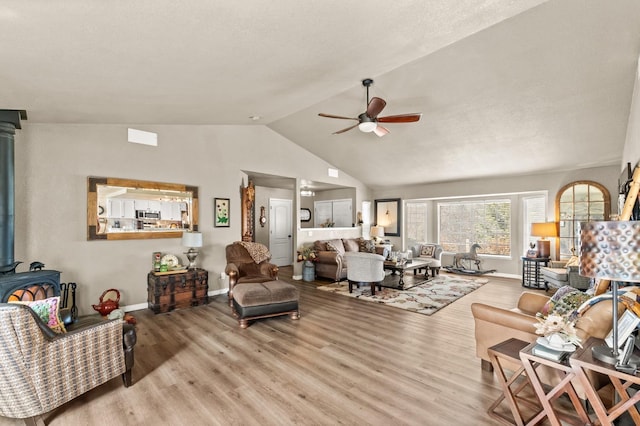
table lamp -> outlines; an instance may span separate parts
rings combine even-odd
[[[534,236],[541,237],[537,242],[538,252],[538,256],[544,258],[549,258],[551,253],[550,252],[550,241],[546,238],[554,238],[558,237],[558,224],[555,222],[545,222],[541,223],[531,223],[531,235]]]
[[[184,231],[182,237],[182,245],[190,248],[185,253],[189,261],[188,269],[196,269],[195,261],[199,253],[196,248],[201,248],[203,243],[202,234],[199,232]]]
[[[640,282],[640,221],[598,221],[581,223],[581,246],[579,272],[580,275],[593,278],[610,280],[611,284],[613,300],[618,302],[618,281],[625,282]],[[612,302],[612,348],[605,345],[592,348],[594,358],[609,364],[617,364],[620,356],[618,338],[618,303]]]
[[[376,240],[379,244],[384,236],[384,227],[380,226],[372,226],[370,230],[370,234],[372,238]]]

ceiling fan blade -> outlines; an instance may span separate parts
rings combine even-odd
[[[370,118],[376,118],[381,111],[383,110],[386,105],[386,101],[382,99],[377,97],[373,97],[369,102],[366,113]]]
[[[404,123],[415,122],[419,121],[421,117],[421,113],[410,113],[412,114],[392,115],[394,116],[378,117],[377,120],[378,122],[391,123]]]
[[[379,137],[380,137],[384,136],[389,133],[388,129],[385,128],[379,125],[377,125],[377,127],[372,131]]]
[[[332,134],[338,134],[343,133],[352,129],[358,126],[359,123],[354,125],[338,131],[337,131]]]
[[[329,114],[319,113],[318,115],[322,117],[332,118],[341,119],[345,119],[354,120],[358,121],[358,118],[348,117],[333,115]]]

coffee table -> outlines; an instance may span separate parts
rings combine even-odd
[[[398,264],[392,261],[384,261],[384,269],[392,271],[393,276],[397,271],[399,274],[399,281],[397,286],[393,285],[385,285],[384,281],[378,285],[379,287],[383,286],[402,290],[412,288],[425,282],[428,281],[428,274],[430,262],[426,261],[413,259],[410,263]],[[413,270],[415,275],[417,275],[417,270],[425,268],[425,281],[420,281],[416,280],[410,287],[404,287],[404,280],[403,276],[406,271]]]

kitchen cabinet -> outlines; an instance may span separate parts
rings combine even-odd
[[[174,202],[160,202],[160,212],[161,212],[160,216],[161,220],[168,220],[177,221],[181,220],[181,210],[180,203]]]
[[[107,205],[107,216],[111,218],[122,218],[135,219],[135,205],[134,200],[126,199],[109,199]]]
[[[149,201],[147,200],[134,200],[135,210],[148,210],[149,208]]]

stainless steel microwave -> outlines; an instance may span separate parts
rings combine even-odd
[[[156,211],[137,210],[136,213],[136,218],[141,219],[160,219],[160,212]]]

